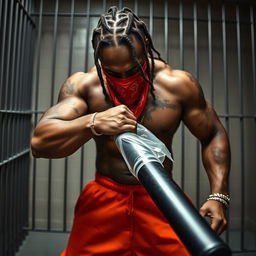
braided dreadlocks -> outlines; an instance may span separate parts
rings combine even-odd
[[[106,91],[99,61],[99,52],[103,47],[110,46],[117,46],[123,44],[127,45],[130,48],[133,62],[136,63],[137,67],[140,71],[144,80],[150,84],[150,91],[154,99],[155,99],[153,82],[155,65],[154,60],[154,56],[153,52],[157,53],[157,58],[165,63],[165,62],[161,57],[159,52],[155,49],[150,35],[144,22],[137,17],[129,8],[125,7],[119,11],[115,5],[108,10],[106,14],[101,15],[100,19],[96,28],[94,29],[92,39],[92,43],[94,50],[95,65],[96,65],[98,75],[103,89],[104,95],[108,98],[107,92]],[[131,36],[131,35],[135,35],[137,39],[141,45],[143,49],[143,53],[147,64],[147,68],[146,72],[149,78],[147,79],[144,72],[142,67],[138,60]],[[152,64],[150,69],[148,58],[148,53],[150,57]],[[145,43],[145,39],[148,39],[149,46],[146,47]]]

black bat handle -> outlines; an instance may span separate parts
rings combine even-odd
[[[184,193],[174,181],[163,167],[160,161],[149,146],[140,141],[140,139],[137,135],[130,133],[124,133],[116,136],[116,143],[126,162],[131,172],[144,186],[153,200],[165,217],[173,229],[193,256],[227,256],[231,255],[230,249],[210,227],[206,221],[188,199]]]
[[[184,193],[162,166],[159,162],[150,162],[141,167],[137,175],[139,180],[144,186],[153,200],[179,237],[192,255],[199,256],[228,256],[232,254],[229,248],[215,233],[209,226],[207,222],[200,215],[196,209],[188,199]]]

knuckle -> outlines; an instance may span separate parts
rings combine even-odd
[[[120,119],[119,118],[115,118],[114,120],[114,124],[116,124],[113,126],[119,126],[120,122]]]
[[[206,209],[202,207],[202,209],[201,207],[199,211],[201,212],[199,213],[202,213],[206,212]]]
[[[119,114],[118,117],[118,123],[123,123],[125,119],[125,116],[123,114]]]
[[[223,222],[223,219],[219,216],[218,215],[215,219],[219,222]]]
[[[120,105],[120,109],[121,113],[126,113],[127,111],[127,107],[124,105]]]
[[[123,118],[120,122],[121,126],[124,126],[126,123],[124,119]]]
[[[118,119],[117,122],[118,127],[121,127],[122,125],[122,120],[120,119]]]

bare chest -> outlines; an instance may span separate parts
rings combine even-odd
[[[142,124],[163,140],[171,139],[173,135],[177,129],[180,123],[182,111],[181,107],[177,99],[173,94],[161,89],[157,87],[154,92],[155,98],[149,93],[147,101],[141,116],[138,118],[138,122]],[[111,99],[107,100],[100,87],[96,89],[89,92],[89,96],[87,101],[88,107],[90,113],[104,111],[114,106]]]

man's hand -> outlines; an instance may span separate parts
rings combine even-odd
[[[119,105],[119,106],[114,107],[102,112],[97,113],[94,120],[95,130],[99,133],[101,133],[105,135],[113,135],[118,134],[124,132],[136,132],[137,122],[137,120],[133,113],[127,106],[123,105]]]
[[[204,203],[202,207],[200,209],[200,214],[204,217],[210,217],[211,219],[211,227],[219,236],[227,227],[227,220],[225,215],[226,207],[220,202],[213,200],[208,200],[208,201]]]

